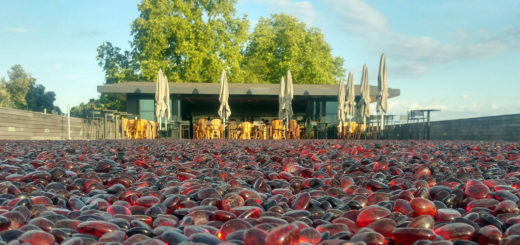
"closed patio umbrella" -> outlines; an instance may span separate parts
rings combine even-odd
[[[163,76],[163,81],[162,79],[164,91],[163,97],[165,108],[164,106],[165,125],[165,130],[167,130],[168,121],[171,117],[170,98],[170,93],[168,79],[166,75],[164,73]]]
[[[280,120],[284,120],[285,116],[285,109],[284,111],[285,105],[285,97],[286,91],[285,93],[286,85],[285,78],[282,76],[280,83],[279,98],[279,109],[278,116]]]
[[[348,135],[350,138],[350,133],[351,131],[352,125],[351,121],[354,116],[355,110],[356,101],[355,100],[355,88],[354,84],[353,75],[350,71],[347,80],[346,93],[345,110],[345,114],[349,121],[349,135]]]
[[[342,134],[343,124],[344,120],[345,122],[345,88],[344,81],[342,78],[339,82],[338,91],[338,108],[337,115],[340,126],[339,129],[340,138]]]
[[[345,110],[346,117],[350,120],[354,115],[354,109],[356,104],[355,99],[355,90],[352,71],[351,73],[350,71],[347,80],[346,93]]]
[[[287,124],[289,120],[293,115],[293,110],[292,106],[293,94],[293,83],[292,76],[290,70],[288,70],[287,73],[286,89],[285,100],[286,106],[286,110]]]
[[[377,105],[376,109],[377,111],[381,116],[381,130],[384,130],[384,114],[386,114],[388,108],[387,104],[388,96],[388,82],[387,77],[386,62],[386,58],[384,52],[381,57],[379,70],[378,81],[378,94],[376,98],[377,100]]]
[[[221,74],[220,87],[219,99],[220,105],[218,112],[219,116],[223,122],[225,129],[226,122],[229,118],[231,114],[231,112],[228,101],[229,97],[229,91],[227,79],[225,70],[223,70]],[[225,134],[224,137],[225,139]]]
[[[358,106],[360,109],[361,116],[363,117],[363,122],[365,129],[366,127],[366,118],[370,116],[370,94],[368,76],[367,66],[365,65],[364,64],[363,69],[361,81],[361,97],[358,103]]]
[[[166,106],[163,99],[165,91],[164,90],[163,82],[164,76],[162,71],[161,68],[158,72],[158,73],[156,81],[155,98],[155,116],[159,123],[159,127],[161,127],[161,120],[165,115],[164,111]]]

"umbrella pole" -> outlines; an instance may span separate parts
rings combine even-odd
[[[381,119],[380,130],[383,131],[384,129],[384,115],[385,114],[381,113]]]
[[[342,132],[343,124],[341,120],[340,120],[339,135],[338,135],[341,140],[342,137]]]
[[[363,116],[363,132],[366,132],[367,131],[366,122],[366,116]],[[365,137],[366,140],[366,133],[364,133]]]
[[[289,118],[287,115],[286,120],[286,121],[285,125],[286,123],[285,132],[285,138],[287,141],[288,137],[289,123]]]

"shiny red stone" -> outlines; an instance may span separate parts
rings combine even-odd
[[[436,219],[439,221],[450,221],[455,218],[461,217],[461,216],[460,212],[454,209],[438,209],[437,211],[437,215]]]
[[[383,218],[373,222],[368,227],[386,237],[392,237],[392,233],[394,229],[395,229],[397,225],[395,221],[391,219],[387,218]]]
[[[221,205],[223,210],[228,211],[233,208],[237,207],[242,206],[245,204],[245,201],[243,197],[238,194],[234,193],[228,193],[222,198]]]
[[[432,229],[434,228],[435,222],[432,216],[426,215],[422,215],[413,219],[408,225],[409,228],[415,228]]]
[[[465,192],[464,192],[466,196],[475,198],[476,199],[480,199],[487,198],[489,194],[490,190],[489,189],[486,185],[478,183],[476,183],[468,186],[468,183],[466,186]]]
[[[394,241],[395,241],[399,244],[406,245],[411,245],[415,243],[416,241],[421,240],[430,240],[432,241],[436,239],[436,235],[433,231],[429,229],[417,228],[396,228],[392,233],[392,237]]]
[[[397,212],[401,213],[405,215],[413,211],[413,210],[409,202],[409,201],[402,199],[397,199],[394,203],[394,211]]]
[[[311,197],[309,193],[302,193],[304,194],[299,194],[293,202],[292,207],[295,210],[304,210],[308,208],[310,201]]]
[[[124,206],[118,205],[112,205],[107,208],[107,212],[111,214],[112,215],[120,214],[123,215],[130,215],[132,214],[129,208]]]
[[[421,198],[415,198],[410,201],[410,204],[415,213],[419,215],[425,215],[436,216],[437,212],[437,208],[433,202],[427,199]]]
[[[297,225],[292,224],[289,224],[285,225],[279,226],[270,231],[265,240],[266,244],[273,245],[295,245],[299,244],[299,235],[300,233]]]
[[[49,233],[42,231],[35,230],[31,230],[31,231],[24,232],[20,237],[18,237],[19,244],[28,243],[32,245],[54,245],[55,241],[55,240],[54,236]]]
[[[502,232],[496,227],[492,225],[488,225],[479,229],[479,230],[476,236],[479,244],[499,244],[502,239]]]
[[[256,228],[249,228],[244,234],[243,239],[244,245],[263,245],[265,244],[265,240],[268,234],[268,233],[263,230]]]
[[[388,217],[391,213],[389,210],[383,207],[374,205],[375,206],[370,206],[365,208],[361,211],[357,217],[356,221],[356,225],[359,227],[365,227],[369,225],[373,222],[380,219]]]
[[[112,223],[104,221],[87,221],[81,223],[77,226],[77,230],[79,233],[83,233],[99,237],[108,232],[119,230],[118,226]]]
[[[350,234],[350,231],[347,225],[339,223],[335,223],[337,224],[325,224],[317,226],[316,229],[318,232],[323,233],[328,231],[331,235],[333,235],[340,232],[349,232]]]
[[[225,241],[228,235],[233,232],[239,230],[245,230],[253,227],[252,226],[252,225],[246,221],[241,219],[233,219],[226,222],[222,225],[218,231],[217,236],[220,239]]]
[[[468,224],[462,223],[450,223],[435,229],[435,233],[441,237],[447,240],[471,240],[475,234],[475,228],[472,226]]]
[[[363,228],[358,231],[355,235],[351,237],[350,241],[353,242],[363,242],[367,244],[368,245],[386,245],[387,241],[384,237],[384,236],[379,233],[372,231],[371,229]]]

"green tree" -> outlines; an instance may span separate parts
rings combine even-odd
[[[54,113],[61,114],[61,110],[56,106],[54,104],[56,94],[52,91],[45,91],[45,87],[40,84],[32,84],[26,96],[26,101],[28,109],[34,111],[42,112],[45,111]]]
[[[26,96],[30,88],[30,87],[34,85],[36,79],[31,76],[31,74],[27,73],[21,65],[17,64],[17,65],[12,66],[8,73],[9,80],[5,84],[7,90],[10,96],[10,100],[13,104],[15,108],[22,109],[27,109]]]
[[[134,60],[130,51],[123,51],[118,47],[113,46],[111,42],[105,42],[96,49],[98,54],[96,58],[98,62],[99,66],[101,66],[105,73],[105,83],[110,84],[119,83],[129,81],[138,81],[140,78],[138,72],[138,66]]]
[[[82,103],[79,105],[71,108],[70,112],[71,116],[76,117],[84,118],[88,118],[91,116],[91,112],[95,110],[98,110],[105,109],[105,106],[98,100],[100,99],[91,99],[86,103]]]
[[[249,24],[245,16],[237,18],[235,8],[236,0],[144,0],[138,5],[139,17],[132,24],[132,32],[133,38],[132,45],[143,77],[148,80],[154,80],[158,70],[162,69],[171,81],[204,82],[217,82],[222,69],[228,69],[230,82],[242,82],[243,78],[240,66],[242,59],[241,51],[245,46],[247,40]]]
[[[283,14],[275,14],[268,18],[261,18],[249,38],[249,44],[244,53],[243,68],[250,82],[255,83],[279,83],[281,77],[286,74],[287,70],[291,70],[293,77],[294,83],[325,84],[336,84],[338,79],[344,76],[343,59],[339,57],[334,57],[331,53],[331,48],[318,28],[309,28],[302,22],[291,16]]]
[[[6,82],[4,78],[3,77],[0,81],[0,107],[2,107],[13,108],[14,106],[10,99],[10,95],[6,87],[7,82]]]

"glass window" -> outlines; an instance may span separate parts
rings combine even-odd
[[[139,112],[140,118],[147,120],[153,121],[157,121],[155,119],[155,100],[153,99],[139,99]],[[172,101],[170,98],[170,114],[173,118],[173,112]]]
[[[330,123],[334,123],[338,122],[337,117],[338,102],[336,101],[326,101],[326,116],[325,118],[326,122]]]
[[[155,116],[154,109],[155,105],[154,99],[140,99],[139,102],[139,114],[141,119],[155,121]]]

